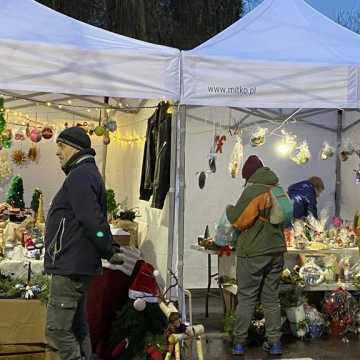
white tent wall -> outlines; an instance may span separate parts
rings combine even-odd
[[[207,259],[206,255],[190,249],[191,245],[197,241],[197,236],[203,234],[207,224],[209,225],[210,233],[214,233],[215,222],[219,219],[227,204],[232,204],[237,201],[243,189],[244,182],[241,178],[231,179],[228,169],[228,164],[235,141],[235,137],[230,137],[227,130],[220,130],[219,124],[229,126],[229,110],[224,108],[197,107],[193,109],[187,108],[186,129],[186,145],[185,149],[186,159],[185,216],[184,257],[184,288],[204,288],[207,280]],[[261,157],[266,165],[274,169],[280,179],[281,184],[285,187],[295,182],[300,181],[314,175],[320,176],[324,181],[326,189],[319,199],[319,208],[329,208],[329,214],[334,215],[335,177],[335,157],[325,161],[320,160],[319,155],[322,144],[325,140],[331,145],[336,146],[336,133],[297,122],[297,123],[286,126],[286,130],[296,135],[299,140],[307,140],[313,157],[310,162],[303,166],[296,165],[293,161],[279,157],[275,150],[275,145],[280,139],[274,136],[267,137],[265,145],[257,148],[250,147],[248,139],[251,132],[246,131],[243,136],[244,148],[244,160],[251,154],[255,154]],[[217,123],[217,133],[227,135],[227,140],[223,148],[224,152],[218,156],[216,173],[207,176],[205,189],[199,190],[197,172],[208,169],[208,156],[211,142],[214,135],[214,126],[192,118],[193,116]],[[337,114],[334,110],[330,113],[320,115],[307,120],[336,128]],[[231,115],[233,119],[239,120],[245,115],[232,109]],[[261,119],[252,116],[244,124]],[[271,128],[271,123],[260,126]],[[213,264],[213,272],[216,272],[216,264]],[[255,124],[252,128],[256,128]]]
[[[23,178],[24,188],[24,199],[26,206],[30,206],[32,197],[33,189],[38,188],[43,192],[44,200],[44,209],[46,214],[50,206],[50,203],[62,184],[65,177],[64,173],[62,172],[60,163],[56,155],[56,149],[55,136],[50,140],[43,140],[36,145],[40,151],[40,158],[38,163],[31,162],[25,167],[21,167],[13,166],[13,175],[19,175]],[[92,141],[93,146],[97,154],[95,159],[100,170],[102,166],[102,157],[103,151],[102,138],[100,138],[93,136]],[[34,143],[29,140],[21,141],[13,141],[13,146],[8,150],[4,150],[0,151],[3,153],[7,152],[9,157],[13,150],[20,149],[27,152],[30,147]],[[6,192],[9,186],[9,182],[7,182],[1,187],[0,197],[5,198]]]
[[[107,161],[106,184],[108,188],[114,189],[118,203],[127,199],[127,205],[129,208],[138,207],[141,216],[135,220],[139,223],[139,246],[146,260],[159,270],[161,275],[164,280],[166,279],[169,217],[169,200],[167,195],[164,206],[162,210],[151,208],[151,198],[149,202],[139,200],[139,193],[144,147],[144,139],[131,144],[115,141],[111,143],[108,149]],[[156,109],[143,109],[138,113],[134,115],[121,115],[118,121],[118,128],[122,137],[129,138],[145,137],[147,126],[147,120]],[[158,101],[149,101],[143,106],[156,106]]]

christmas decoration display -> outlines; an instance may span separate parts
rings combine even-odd
[[[99,125],[100,126],[97,126],[94,130],[95,135],[99,136],[103,136],[104,135],[106,130],[105,129],[103,126]]]
[[[105,125],[106,129],[111,132],[115,132],[117,129],[117,125],[116,121],[112,120],[108,120],[106,124]]]
[[[36,188],[37,189],[34,189],[32,197],[31,206],[30,206],[33,211],[35,215],[35,220],[36,218],[36,214],[38,210],[39,206],[39,199],[42,192],[40,189]]]
[[[42,138],[42,134],[40,130],[36,128],[33,128],[30,132],[30,140],[35,143],[40,142]]]
[[[42,131],[42,137],[47,140],[51,139],[53,136],[53,130],[49,127],[44,127]]]
[[[251,136],[250,138],[250,142],[251,146],[256,147],[263,145],[265,142],[265,138],[267,131],[267,129],[265,128],[260,128],[259,126]]]
[[[301,268],[299,272],[300,277],[304,280],[305,285],[311,286],[316,285],[318,285],[324,281],[324,274],[321,268],[315,262],[314,258],[309,258],[305,264]]]
[[[305,141],[302,143],[295,149],[294,154],[291,158],[296,164],[300,165],[304,165],[309,162],[311,158],[311,155],[307,142]]]
[[[21,167],[26,166],[28,161],[27,154],[23,151],[19,149],[15,149],[17,150],[13,150],[11,154],[11,158],[13,162],[16,166]]]
[[[226,141],[226,136],[224,135],[216,135],[214,140],[216,144],[216,146],[215,153],[219,153],[222,154],[223,152],[223,147]]]
[[[236,142],[232,151],[229,164],[229,171],[232,178],[235,178],[239,176],[241,172],[241,169],[244,152],[242,143],[241,138],[240,136],[236,136]]]
[[[354,330],[356,323],[356,314],[358,311],[358,306],[357,302],[353,296],[347,291],[341,288],[339,288],[325,296],[322,308],[322,311],[326,319],[330,321],[330,328],[331,334],[336,336],[345,334],[348,331]]]
[[[10,186],[7,193],[6,198],[6,202],[10,205],[16,208],[20,209],[24,209],[25,207],[23,195],[24,195],[23,181],[21,177],[19,176],[14,176],[11,180]]]
[[[335,153],[335,149],[332,147],[326,142],[324,142],[320,151],[320,159],[323,160],[327,160],[333,157],[334,153]]]
[[[23,131],[18,130],[17,132],[16,130],[15,136],[16,137],[14,137],[16,141],[23,141],[25,140],[25,136],[23,132]]]
[[[0,183],[4,182],[6,180],[10,177],[12,176],[13,171],[12,166],[8,159],[6,154],[0,154]]]
[[[27,156],[30,161],[34,162],[38,162],[40,157],[40,151],[38,147],[34,144],[29,148]]]

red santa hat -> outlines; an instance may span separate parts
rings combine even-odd
[[[147,302],[152,303],[157,303],[159,300],[160,290],[155,277],[153,273],[154,273],[154,269],[152,265],[145,262],[143,262],[140,266],[137,274],[134,280],[129,289],[129,298],[134,300],[140,298]]]

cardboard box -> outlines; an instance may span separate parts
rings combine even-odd
[[[112,224],[113,228],[119,228],[128,234],[130,234],[130,242],[126,244],[119,244],[122,245],[128,245],[133,246],[138,248],[138,223],[134,221],[115,219]],[[119,238],[119,241],[125,241],[125,239],[120,240]],[[127,238],[126,241],[128,241]]]
[[[112,226],[111,229],[112,236],[114,241],[120,245],[125,246],[129,246],[130,244],[131,238],[130,233],[127,232],[120,228],[116,228]]]
[[[38,300],[5,299],[4,299],[0,299],[0,344],[42,344],[46,343],[45,333],[46,319],[46,306]]]

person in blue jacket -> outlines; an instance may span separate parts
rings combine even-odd
[[[317,199],[324,190],[325,189],[323,181],[320,177],[313,176],[307,180],[299,182],[289,186],[288,190],[288,194],[290,198],[294,201],[294,219],[302,219],[306,217],[311,214],[318,220]]]

